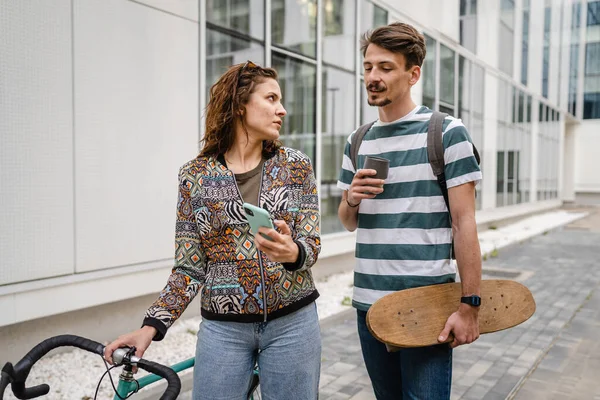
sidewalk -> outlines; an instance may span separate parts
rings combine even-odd
[[[580,399],[600,399],[600,386],[598,382],[600,367],[600,347],[598,343],[600,323],[600,263],[598,259],[600,244],[600,209],[590,209],[590,215],[553,232],[545,233],[526,242],[502,249],[484,262],[484,278],[515,278],[530,288],[537,303],[536,314],[526,322],[510,330],[484,335],[475,343],[455,349],[452,399]],[[323,355],[320,399],[341,399],[362,400],[375,399],[363,364],[356,329],[354,311],[346,311],[339,315],[329,318],[322,323]],[[494,276],[486,275],[486,271],[492,272]]]

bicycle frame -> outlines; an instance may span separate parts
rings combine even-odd
[[[116,393],[112,400],[120,400],[137,390],[141,389],[164,378],[154,374],[149,374],[138,379],[137,382],[133,378],[133,374],[125,370],[119,375],[119,380]],[[184,370],[194,367],[195,363],[195,358],[193,357],[173,365],[169,367],[176,373],[178,373]],[[252,394],[248,400],[254,400],[254,396]],[[256,368],[252,373],[257,374]]]
[[[133,378],[133,374],[129,373],[129,374],[124,370],[119,377],[119,382],[117,388],[117,393],[112,400],[120,400],[119,395],[123,398],[128,396],[130,393],[147,386],[164,378],[154,374],[150,374],[140,378],[136,383]],[[175,372],[178,373],[194,366],[195,362],[195,358],[191,358],[169,367]]]

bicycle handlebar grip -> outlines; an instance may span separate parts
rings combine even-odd
[[[60,335],[45,340],[37,345],[18,362],[14,367],[14,373],[12,376],[13,381],[11,385],[12,390],[16,397],[20,399],[30,399],[44,395],[49,392],[49,386],[44,384],[29,388],[25,388],[25,382],[33,365],[41,358],[50,351],[56,348],[64,346],[71,346],[86,350],[96,354],[103,355],[104,345],[86,338],[73,335]]]
[[[22,400],[31,399],[38,397],[43,396],[49,393],[50,387],[46,384],[42,384],[37,386],[26,388],[24,383],[23,382],[19,383],[13,383],[11,386],[13,393],[17,398]]]
[[[136,363],[139,367],[149,372],[153,373],[162,377],[166,379],[168,385],[160,400],[176,400],[180,392],[181,388],[181,382],[179,377],[172,369],[157,363],[147,360],[141,359]]]
[[[4,394],[5,388],[9,385],[11,380],[9,375],[3,371],[2,371],[0,375],[0,399],[4,399]]]

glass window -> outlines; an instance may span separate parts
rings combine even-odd
[[[530,14],[530,0],[525,0],[523,4],[523,17],[522,28],[523,32],[522,37],[522,49],[521,72],[521,82],[525,85],[527,85],[528,79],[528,58],[529,36]]]
[[[538,200],[544,200],[548,199],[548,194],[552,168],[553,168],[553,164],[558,164],[551,154],[552,148],[551,137],[552,139],[552,114],[553,110],[549,107],[540,103],[540,119],[538,141],[538,188],[537,192]]]
[[[485,81],[485,73],[484,68],[477,64],[473,64],[472,69],[472,82],[471,86],[472,92],[471,98],[472,98],[471,104],[471,108],[473,112],[482,116],[483,116],[485,96],[484,97],[485,89],[484,91]]]
[[[501,207],[505,205],[505,178],[504,180],[505,174],[505,161],[504,159],[505,155],[505,151],[498,151],[497,154],[497,197],[496,206]]]
[[[596,119],[600,118],[600,91],[595,93],[584,93],[584,119]]]
[[[520,91],[518,91],[518,110],[517,114],[518,114],[516,123],[517,121],[520,125],[521,124],[525,121],[525,110],[524,93]]]
[[[315,142],[316,94],[316,66],[281,54],[273,52],[272,65],[278,72],[280,86],[282,91],[284,108],[288,111],[283,121],[283,126],[281,130],[281,140],[287,146],[298,149],[308,155],[315,166]]]
[[[324,36],[323,41],[323,61],[352,71],[355,71],[355,55],[358,47],[356,42],[355,33],[355,8],[353,0],[323,0],[323,7],[324,11],[323,22],[324,26],[323,31]]]
[[[498,87],[498,107],[497,162],[496,173],[497,177],[496,202],[497,207],[515,204],[526,201],[528,194],[524,193],[529,187],[529,169],[527,163],[530,145],[528,139],[529,129],[525,123],[526,117],[526,103],[525,94],[508,82],[500,79]]]
[[[472,64],[471,69],[472,70],[470,88],[470,109],[472,117],[468,128],[474,143],[480,151],[480,155],[482,156],[484,143],[483,128],[484,93],[484,69],[480,66],[476,64]]]
[[[373,26],[376,27],[380,26],[387,25],[388,21],[388,12],[382,8],[375,5],[374,4],[373,13]]]
[[[514,16],[515,4],[514,0],[501,0],[501,7],[500,18],[501,22],[507,26],[512,29],[514,28]]]
[[[507,130],[507,121],[510,110],[508,107],[508,90],[507,83],[502,80],[498,80],[498,99],[497,132],[497,191],[496,207],[505,206],[507,203],[507,175],[508,163],[506,151],[508,145]]]
[[[459,70],[458,99],[457,116],[461,118],[468,131],[475,146],[478,150],[481,158],[483,151],[483,117],[482,113],[483,107],[483,71],[481,67],[464,58],[463,56],[459,56]],[[476,209],[481,209],[481,194],[480,192],[482,185],[476,185],[477,194],[476,203]]]
[[[586,76],[595,76],[600,75],[600,42],[596,43],[588,43],[586,46],[585,71]]]
[[[465,124],[468,124],[470,117],[470,95],[471,73],[471,61],[467,60],[463,56],[459,56],[459,65],[458,69],[459,73],[458,96],[458,100],[457,117],[462,119]]]
[[[518,178],[515,173],[519,169],[514,166],[518,161],[518,152],[512,150],[506,151],[507,159],[507,205],[515,204],[515,183]]]
[[[545,8],[544,21],[544,37],[543,60],[542,83],[542,95],[547,98],[548,96],[548,87],[550,55],[550,37],[551,19],[551,15],[552,9],[550,5]]]
[[[600,118],[600,23],[600,1],[588,1],[587,6],[586,25],[587,23],[587,43],[585,47],[585,77],[584,84],[585,90],[584,94],[583,115],[585,119],[592,119]]]
[[[530,181],[531,137],[531,127],[527,122],[529,117],[528,112],[530,108],[531,97],[526,95],[524,92],[519,92],[519,122],[517,134],[520,135],[520,150],[518,164],[517,198],[517,203],[528,202],[529,200]]]
[[[423,90],[423,97],[422,104],[434,110],[435,100],[435,73],[436,51],[436,41],[425,34],[427,53],[422,68]]]
[[[587,24],[587,26],[596,26],[600,25],[600,1],[588,1]]]
[[[578,74],[579,44],[571,44],[570,49],[569,89],[568,100],[568,110],[572,115],[576,115],[577,109],[577,100]]]
[[[476,53],[477,41],[477,0],[460,0],[460,24],[459,28],[460,44],[474,53]]]
[[[207,84],[205,89],[208,95],[210,88],[218,79],[231,65],[241,63],[248,60],[252,60],[259,64],[264,64],[264,49],[262,45],[248,40],[242,39],[207,28],[207,49],[206,72],[206,80]]]
[[[576,115],[577,111],[577,92],[579,72],[580,31],[581,19],[581,3],[577,1],[572,4],[571,27],[571,42],[570,49],[569,74],[568,110],[572,115]]]
[[[388,14],[386,10],[379,7],[366,0],[360,0],[360,16],[359,14],[360,31],[361,35],[374,28],[388,24]]]
[[[273,44],[310,57],[316,58],[316,36],[317,14],[317,0],[311,0],[296,1],[288,0],[272,0],[271,9],[271,20],[272,30],[271,35]]]
[[[594,43],[587,43],[586,47],[585,68],[585,82],[584,86],[585,90],[584,95],[584,105],[583,113],[585,119],[600,118],[600,42]]]
[[[264,0],[207,0],[206,6],[207,22],[248,35],[255,38],[262,40],[264,39]]]
[[[455,52],[442,44],[440,47],[440,102],[446,103],[444,105],[450,106],[450,110],[455,103],[454,95],[455,91],[454,88],[455,80],[454,82],[455,74]]]
[[[348,136],[355,129],[354,118],[347,118],[354,114],[355,99],[354,80],[354,74],[329,67],[323,69],[322,112],[322,158],[323,166],[321,176],[321,225],[322,233],[345,231],[337,216],[337,211],[341,198],[341,190],[337,188],[337,181],[342,163],[342,159]]]
[[[512,76],[513,72],[514,44],[513,45],[514,33],[515,8],[513,0],[501,0],[499,40],[499,69]]]
[[[368,1],[362,0],[360,3],[360,8],[359,21],[360,25],[359,32],[362,37],[366,33],[371,30],[377,27],[385,25],[388,23],[388,12],[385,10],[375,5]],[[360,54],[361,58],[360,62],[362,66],[363,57],[362,53]],[[361,75],[365,73],[362,68],[360,68]]]

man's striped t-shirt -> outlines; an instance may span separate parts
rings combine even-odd
[[[392,123],[376,122],[364,137],[358,152],[357,165],[361,169],[366,154],[390,159],[390,169],[381,194],[372,199],[363,199],[359,207],[354,281],[353,306],[365,311],[377,300],[387,294],[407,288],[455,281],[456,266],[450,258],[452,235],[449,213],[440,188],[429,164],[427,152],[427,131],[432,111],[424,106],[418,106],[406,116]],[[443,123],[443,138],[445,173],[448,188],[471,182],[479,183],[483,175],[475,158],[471,139],[462,121],[448,116]],[[345,147],[338,187],[343,190],[348,189],[355,174],[350,158],[351,134]]]

